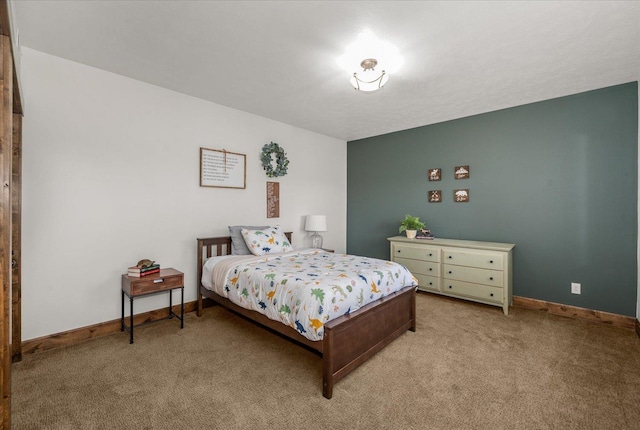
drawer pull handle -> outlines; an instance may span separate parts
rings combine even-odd
[[[431,282],[429,282],[429,285],[433,285],[433,283]]]
[[[449,274],[452,274],[452,271],[448,271]]]
[[[449,260],[450,259],[454,258],[452,256],[448,256]]]
[[[492,277],[490,277],[489,280],[493,281],[494,278]]]
[[[402,251],[399,249],[396,251],[399,253]]]
[[[488,261],[491,263],[489,264],[493,264],[493,260]]]
[[[429,256],[432,256],[432,253],[429,253]]]
[[[164,282],[164,279],[157,279],[153,280],[153,283],[155,284]]]
[[[452,289],[452,286],[450,285],[447,287],[450,289]]]
[[[429,268],[429,271],[432,271],[432,268]]]
[[[493,297],[495,295],[492,293],[490,293],[490,297]]]

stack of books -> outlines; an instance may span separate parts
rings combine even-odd
[[[160,264],[155,263],[149,266],[141,268],[137,266],[133,266],[128,268],[128,276],[135,277],[142,277],[158,273],[160,272]]]
[[[429,229],[422,229],[417,233],[416,238],[416,239],[433,240],[434,238]]]

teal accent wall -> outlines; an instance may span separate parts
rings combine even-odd
[[[419,216],[437,237],[514,243],[514,295],[631,316],[635,316],[637,287],[638,127],[638,86],[635,82],[355,141],[347,143],[347,253],[389,259],[388,237],[398,235],[398,223],[407,213]],[[470,179],[454,180],[454,166],[470,165]],[[469,203],[453,202],[453,189],[469,189]],[[442,168],[442,181],[428,181],[427,171],[431,168]],[[428,190],[442,190],[442,203],[428,203]],[[570,294],[570,282],[582,283],[582,295]]]

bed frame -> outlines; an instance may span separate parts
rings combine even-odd
[[[202,316],[203,296],[231,310],[319,353],[323,361],[323,396],[328,399],[332,398],[334,384],[351,372],[407,330],[415,331],[416,325],[416,292],[415,287],[407,287],[393,294],[366,305],[357,311],[340,317],[325,324],[323,340],[319,341],[311,341],[292,328],[270,319],[260,313],[242,308],[223,297],[203,287],[201,283],[203,263],[210,257],[231,254],[231,236],[202,238],[197,239],[197,316]],[[291,232],[285,235],[291,240]]]

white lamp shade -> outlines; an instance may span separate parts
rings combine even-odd
[[[308,231],[327,231],[327,224],[325,215],[309,215],[306,217],[305,230]]]

